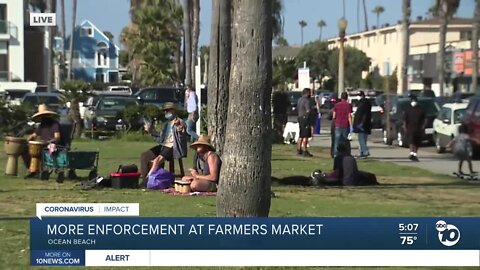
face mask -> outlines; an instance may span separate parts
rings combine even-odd
[[[417,106],[417,102],[416,101],[412,101],[411,104],[412,107],[416,107]]]
[[[169,112],[170,113],[166,113],[165,116],[165,118],[170,121],[174,119],[174,115],[173,114]]]

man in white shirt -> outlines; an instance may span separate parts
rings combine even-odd
[[[186,88],[188,92],[187,106],[188,118],[186,122],[187,128],[187,133],[190,137],[191,141],[194,142],[199,138],[198,134],[196,132],[196,121],[197,121],[199,117],[198,112],[198,100],[197,96],[193,87],[189,85],[188,84]]]

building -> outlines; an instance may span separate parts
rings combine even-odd
[[[24,16],[23,1],[15,0],[0,0],[0,82],[20,82],[24,81],[24,34],[23,30],[24,22]]]
[[[92,82],[93,81],[109,83],[114,82],[118,82],[119,78],[119,47],[92,23],[86,20],[76,27],[73,33],[74,37],[72,66],[73,78]],[[65,40],[64,45],[68,55],[70,40],[70,36]]]
[[[408,75],[408,89],[421,89],[425,87],[429,87],[438,93],[439,86],[436,68],[436,56],[439,49],[439,33],[440,21],[437,19],[432,19],[424,20],[420,19],[410,24],[410,41]],[[402,26],[400,23],[396,25],[385,25],[381,28],[348,35],[346,37],[345,45],[354,47],[366,53],[371,59],[372,64],[371,69],[378,68],[381,75],[391,75],[396,67],[398,72],[396,76],[400,77],[400,64],[402,56]],[[457,75],[454,71],[453,61],[455,52],[471,49],[471,35],[473,20],[471,19],[453,18],[449,23],[446,38],[447,50],[446,57],[447,81],[445,89],[446,93],[453,91],[455,87],[452,83]],[[339,37],[328,39],[329,47],[331,49],[339,46]],[[400,85],[398,91],[401,92]]]

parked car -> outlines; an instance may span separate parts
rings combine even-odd
[[[289,91],[290,105],[290,106],[288,110],[288,115],[291,115],[296,116],[297,114],[297,108],[296,110],[298,100],[302,97],[302,91],[291,91],[290,93]]]
[[[442,153],[446,151],[446,146],[454,137],[458,135],[458,129],[465,113],[467,107],[467,103],[447,103],[442,106],[437,118],[433,121],[434,135],[433,133],[436,149],[438,153]]]
[[[139,103],[134,97],[127,96],[100,95],[89,98],[86,104],[87,108],[85,111],[84,120],[85,130],[86,134],[93,138],[97,138],[100,136],[109,136],[120,130],[126,129],[128,123],[124,123],[119,114],[129,105],[135,105]]]
[[[171,102],[175,103],[182,108],[185,100],[183,99],[185,90],[180,88],[170,87],[147,87],[149,88],[144,88],[137,92],[134,96],[141,104],[149,104],[156,105],[162,107],[164,103]]]
[[[461,102],[468,103],[470,98],[471,98],[476,95],[475,94],[475,93],[460,92],[456,91],[458,92],[453,93],[451,97],[450,98],[450,102]]]
[[[387,123],[387,113],[384,113],[383,138],[384,143],[390,145],[396,140],[400,147],[408,147],[409,143],[406,139],[407,137],[403,128],[403,117],[405,112],[410,106],[411,98],[399,98],[397,102],[396,106],[392,107],[389,116],[389,123]],[[437,116],[440,108],[433,98],[419,97],[418,100],[418,106],[422,107],[426,114],[427,122],[426,126],[425,135],[422,141],[427,141],[433,144],[433,121]]]
[[[22,100],[22,104],[29,103],[36,110],[39,104],[46,104],[50,110],[56,111],[62,118],[68,114],[68,109],[64,101],[64,97],[59,93],[39,92],[41,93],[26,93]]]
[[[31,93],[31,91],[26,89],[8,89],[6,90],[5,91],[5,101],[6,101],[8,105],[20,105],[23,99],[26,94]]]
[[[326,90],[320,90],[316,92],[316,93],[319,99],[320,103],[320,105],[322,105],[331,98],[334,93],[330,91]]]
[[[470,138],[472,143],[473,155],[476,156],[480,153],[480,95],[476,95],[470,99],[464,115],[463,121],[462,122],[467,125]]]

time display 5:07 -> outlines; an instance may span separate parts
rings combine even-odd
[[[409,223],[403,224],[405,223],[400,223],[398,227],[399,231],[402,232],[413,232],[417,231],[419,224],[417,223]]]

